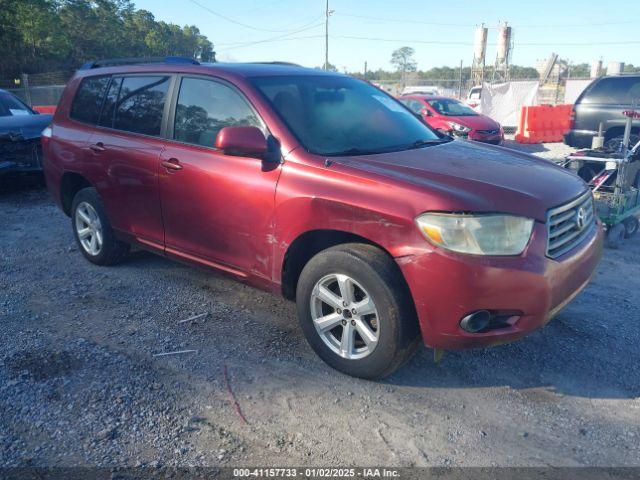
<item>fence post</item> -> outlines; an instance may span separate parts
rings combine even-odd
[[[30,106],[32,106],[32,103],[30,90],[29,85],[28,74],[21,74],[21,80],[23,85],[26,103]]]
[[[460,63],[459,80],[458,99],[462,99],[462,76],[463,64],[463,60],[461,60]]]

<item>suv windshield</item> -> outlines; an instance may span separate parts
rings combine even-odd
[[[28,107],[15,97],[13,95],[6,93],[0,93],[0,117],[12,116],[27,115],[33,115],[33,113]]]
[[[476,112],[466,105],[454,99],[448,99],[428,100],[429,105],[436,110],[439,114],[447,116],[474,116],[478,115]]]
[[[346,76],[310,75],[255,77],[251,81],[267,98],[272,106],[307,150],[320,155],[361,155],[397,151],[420,147],[444,141],[438,135],[419,120],[402,104],[383,92],[365,82]]]

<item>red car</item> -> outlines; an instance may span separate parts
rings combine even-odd
[[[407,95],[400,98],[403,103],[432,127],[444,133],[477,141],[499,145],[504,141],[504,132],[500,124],[489,117],[476,112],[467,105],[455,99],[441,96],[419,95]]]
[[[332,367],[357,377],[377,378],[390,374],[414,352],[421,338],[430,348],[447,349],[488,346],[517,339],[545,324],[588,283],[601,257],[602,229],[594,214],[592,195],[585,183],[573,173],[530,155],[479,143],[455,141],[429,128],[394,98],[367,83],[348,76],[281,64],[200,64],[190,60],[170,59],[152,64],[106,66],[88,63],[67,85],[50,128],[44,132],[44,168],[49,191],[68,216],[81,253],[96,265],[109,265],[124,259],[131,243],[167,257],[209,267],[254,286],[276,292],[297,302],[300,326],[313,349]]]

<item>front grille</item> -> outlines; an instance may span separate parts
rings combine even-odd
[[[492,135],[500,133],[498,129],[494,129],[492,130],[477,130],[477,133],[484,134]]]
[[[572,249],[586,237],[595,223],[595,216],[593,196],[591,191],[589,190],[576,199],[564,205],[549,210],[547,214],[547,229],[548,235],[547,256],[551,258],[557,258]]]

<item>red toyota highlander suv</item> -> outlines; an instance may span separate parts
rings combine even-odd
[[[437,350],[487,346],[514,340],[544,325],[587,284],[601,257],[602,229],[594,214],[592,196],[584,182],[572,173],[535,157],[498,147],[454,140],[429,128],[399,101],[367,83],[348,76],[282,64],[202,64],[172,57],[162,62],[133,65],[86,64],[66,87],[51,126],[43,132],[45,177],[51,193],[70,221],[82,254],[96,265],[110,265],[122,259],[133,244],[168,257],[210,267],[255,286],[279,293],[297,302],[300,325],[311,347],[332,367],[357,377],[376,378],[390,374],[413,353],[420,340]]]

